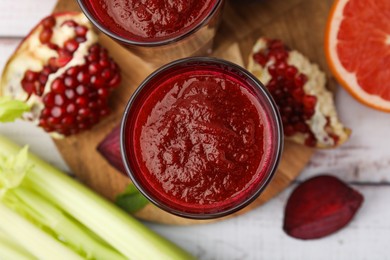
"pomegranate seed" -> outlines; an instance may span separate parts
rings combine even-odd
[[[41,74],[48,76],[49,75],[53,72],[51,68],[49,67],[51,66],[44,66],[42,72],[41,70]]]
[[[269,83],[267,85],[268,90],[271,91],[275,90],[277,87],[277,80],[273,79],[271,79]]]
[[[70,100],[72,100],[76,95],[75,91],[72,89],[67,89],[65,92],[65,96]]]
[[[24,79],[27,81],[32,82],[38,79],[39,73],[31,71],[32,70],[28,70],[25,72]]]
[[[55,104],[55,97],[54,99],[55,95],[51,92],[47,93],[43,98],[43,102],[45,105],[45,107],[53,107]]]
[[[52,116],[48,117],[48,118],[47,122],[49,126],[55,126],[59,124],[60,123],[60,119],[57,117]],[[57,112],[56,110],[56,114],[58,112],[59,114],[61,110],[60,108]]]
[[[295,100],[298,100],[296,101],[301,102],[303,98],[304,94],[304,91],[301,89],[295,89],[292,94]]]
[[[76,81],[73,77],[69,76],[66,76],[64,80],[64,83],[66,87],[70,88],[74,88],[76,87],[78,83],[77,84],[77,79]]]
[[[46,44],[50,42],[53,32],[52,29],[46,28],[42,30],[39,36],[39,39],[42,44]]]
[[[288,66],[288,68],[286,70],[286,78],[293,80],[298,71],[294,66]]]
[[[87,56],[87,58],[88,62],[97,62],[99,58],[98,59],[98,55],[97,55],[93,53]]]
[[[47,75],[41,74],[39,77],[39,82],[43,85],[45,85],[47,81],[48,77]]]
[[[310,119],[315,113],[314,107],[313,109],[307,109],[304,111],[304,115],[306,119]]]
[[[275,65],[271,65],[268,67],[268,71],[269,73],[272,77],[276,77],[278,74],[276,68],[276,66]]]
[[[99,108],[99,106],[98,102],[95,101],[91,101],[88,106],[90,109],[95,109]]]
[[[101,69],[101,67],[98,62],[94,62],[89,65],[88,70],[90,74],[95,75],[99,73],[100,73]]]
[[[38,125],[43,128],[46,128],[48,125],[47,121],[45,119],[41,119],[40,118],[39,123]]]
[[[84,84],[88,84],[90,79],[89,74],[83,71],[80,71],[77,76],[77,80],[81,83]]]
[[[48,62],[50,68],[53,72],[58,70],[57,59],[53,57],[52,56],[49,60],[49,64]]]
[[[48,108],[44,108],[41,113],[41,116],[47,117],[50,116],[51,112],[52,111]]]
[[[120,70],[119,69],[118,66],[115,62],[111,62],[111,67],[110,65],[111,70],[116,71]]]
[[[76,104],[80,107],[87,107],[88,105],[88,100],[84,97],[78,97],[76,100]]]
[[[299,75],[295,77],[294,81],[296,86],[300,88],[302,88],[307,81],[307,77],[305,75],[301,74],[299,74]]]
[[[76,27],[78,25],[75,21],[71,20],[66,20],[68,21],[63,22],[61,26],[65,26],[64,25],[71,27]]]
[[[55,26],[56,22],[55,18],[52,16],[50,16],[46,18],[42,21],[42,25],[46,28],[51,28]]]
[[[61,117],[64,113],[64,111],[59,107],[53,107],[51,110],[51,116],[55,118],[57,118]],[[52,125],[54,124],[52,123],[51,123]]]
[[[71,40],[67,40],[64,44],[64,48],[71,53],[73,53],[78,49],[79,45],[79,43],[74,39],[69,39]]]
[[[262,66],[264,67],[265,66],[267,62],[267,58],[265,57],[266,56],[260,53],[256,53],[255,55],[254,53],[253,59]]]
[[[100,48],[98,44],[96,44],[92,45],[89,49],[89,53],[93,53],[98,54],[100,50]]]
[[[81,96],[85,95],[88,91],[86,87],[82,85],[79,85],[76,89],[77,94]]]
[[[86,41],[86,38],[84,37],[77,37],[75,38],[76,42],[81,43]]]
[[[86,35],[88,31],[88,28],[84,26],[79,26],[81,25],[77,26],[75,29],[75,32],[77,36],[85,38]]]
[[[60,106],[62,106],[65,102],[65,98],[64,96],[60,94],[56,94],[54,97],[54,101],[55,105]]]
[[[116,87],[120,84],[121,80],[121,78],[120,74],[116,74],[111,80],[109,83],[109,85],[111,88],[115,88]]]
[[[314,96],[309,95],[305,95],[303,98],[303,104],[305,108],[310,109],[314,109],[315,106],[317,102],[317,98]]]
[[[99,76],[92,76],[91,78],[91,82],[95,88],[100,88],[105,85],[105,79],[103,77]]]
[[[54,80],[51,87],[51,90],[55,93],[61,94],[65,92],[66,88],[62,81],[62,80],[57,78],[57,79]]]
[[[91,114],[91,110],[88,108],[81,108],[78,113],[79,115],[85,118],[85,117],[89,117]]]
[[[274,54],[276,55],[274,55],[276,60],[279,61],[285,61],[287,59],[288,55],[288,53],[284,51],[279,51]]]
[[[99,64],[103,69],[111,67],[110,66],[110,62],[106,59],[101,59],[99,62]]]
[[[56,44],[50,42],[46,44],[48,45],[47,46],[51,49],[57,51],[59,50],[59,46]]]
[[[287,64],[284,62],[282,62],[278,64],[276,68],[277,74],[281,76],[284,76],[287,68]]]
[[[70,115],[73,115],[77,114],[77,108],[75,104],[71,103],[69,104],[68,104],[66,108],[66,112]]]
[[[44,85],[42,85],[38,82],[35,82],[35,94],[39,96],[42,96],[44,91]]]
[[[36,83],[34,82],[29,82],[23,79],[21,83],[23,89],[30,95],[34,93],[35,93],[35,89],[36,89],[35,87]]]
[[[79,68],[77,67],[73,67],[69,68],[66,72],[66,75],[71,76],[76,76],[79,72]]]
[[[62,119],[62,124],[66,125],[67,126],[71,126],[73,125],[75,121],[73,117],[71,116],[67,116]]]
[[[99,88],[98,91],[99,96],[104,99],[108,98],[108,97],[110,93],[107,89],[101,88]]]
[[[103,69],[102,76],[105,80],[108,80],[112,78],[112,74],[111,70],[107,69],[105,69],[104,71]]]
[[[306,124],[301,122],[297,123],[294,126],[294,130],[297,132],[305,133],[309,130]]]
[[[63,48],[61,49],[59,49],[58,52],[59,58],[58,56],[57,62],[60,68],[66,65],[72,58],[72,53],[67,50]]]

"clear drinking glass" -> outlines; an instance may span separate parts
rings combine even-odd
[[[196,219],[206,219],[222,217],[242,209],[259,196],[269,183],[276,171],[283,148],[283,131],[279,113],[275,104],[271,96],[263,85],[251,74],[240,66],[234,64],[220,59],[203,57],[193,57],[176,61],[164,66],[153,73],[144,80],[130,99],[123,115],[121,129],[121,142],[122,156],[126,170],[136,187],[154,204],[167,212],[184,217]],[[195,73],[203,68],[214,71],[223,77],[233,77],[237,78],[253,97],[252,101],[255,106],[261,107],[265,120],[264,126],[270,136],[266,146],[267,151],[262,159],[257,169],[256,176],[256,180],[246,185],[248,188],[240,194],[236,194],[234,198],[228,198],[221,204],[214,206],[206,207],[196,205],[193,207],[182,207],[181,205],[163,198],[158,191],[154,190],[145,176],[136,154],[138,152],[135,144],[136,136],[138,131],[145,131],[136,122],[143,110],[143,105],[151,94],[158,88],[157,86],[177,75],[183,75],[182,73],[193,72]]]
[[[111,30],[97,19],[93,10],[88,2],[96,0],[78,0],[79,5],[84,13],[93,24],[101,31],[124,46],[126,48],[138,56],[146,62],[151,64],[156,67],[160,66],[177,59],[193,56],[203,56],[211,53],[213,44],[213,40],[220,22],[224,1],[225,0],[216,0],[209,12],[205,18],[190,26],[188,30],[185,30],[181,33],[166,39],[156,41],[150,40],[146,41],[138,40],[131,40],[119,35]]]

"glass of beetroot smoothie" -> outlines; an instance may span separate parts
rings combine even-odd
[[[126,47],[145,61],[156,66],[164,64],[180,58],[198,55],[204,55],[211,51],[214,37],[220,20],[224,0],[118,0],[114,1],[110,0],[78,0],[81,9],[97,28]]]
[[[122,154],[126,169],[136,187],[152,202],[159,207],[171,213],[184,217],[199,219],[218,218],[234,212],[244,207],[257,198],[267,185],[276,170],[282,150],[283,134],[279,113],[273,100],[263,85],[251,74],[239,66],[226,61],[213,58],[194,57],[176,61],[161,68],[148,77],[139,87],[129,101],[122,120],[121,137]]]

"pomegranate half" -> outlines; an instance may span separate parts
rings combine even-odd
[[[84,130],[89,129],[109,113],[108,98],[110,94],[119,84],[121,80],[119,68],[115,62],[109,57],[106,49],[99,45],[97,34],[92,30],[92,26],[84,15],[78,12],[55,13],[43,19],[29,34],[22,42],[11,57],[5,67],[0,84],[0,96],[5,96],[13,99],[22,101],[29,105],[29,111],[23,114],[22,118],[33,122],[55,136],[66,136],[78,133]]]

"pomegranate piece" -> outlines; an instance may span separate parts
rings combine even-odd
[[[127,176],[127,174],[125,170],[124,164],[122,160],[120,148],[120,125],[119,125],[112,130],[97,147],[98,152],[114,167],[122,174]]]
[[[284,224],[283,228],[286,233],[291,236],[300,239],[314,239],[323,237],[331,234],[345,227],[353,218],[363,202],[363,196],[355,190],[351,188],[337,178],[329,175],[322,175],[310,179],[299,185],[293,192],[288,200],[285,210]]]
[[[344,127],[338,119],[332,95],[325,87],[325,74],[319,70],[317,65],[313,65],[301,54],[296,51],[291,50],[279,40],[274,40],[262,38],[257,41],[249,60],[248,69],[268,88],[279,108],[284,128],[284,133],[286,138],[311,147],[326,148],[338,146],[346,141],[350,134],[350,130]]]
[[[108,100],[110,95],[120,84],[121,78],[118,65],[108,56],[108,51],[97,43],[97,36],[92,30],[92,26],[84,15],[78,12],[54,14],[42,20],[25,39],[8,62],[3,73],[0,89],[0,94],[24,101],[32,106],[31,112],[25,114],[23,118],[33,121],[47,132],[62,136],[72,135],[91,128],[109,114]],[[96,70],[92,72],[88,69],[92,66]],[[34,49],[34,53],[29,52]]]

